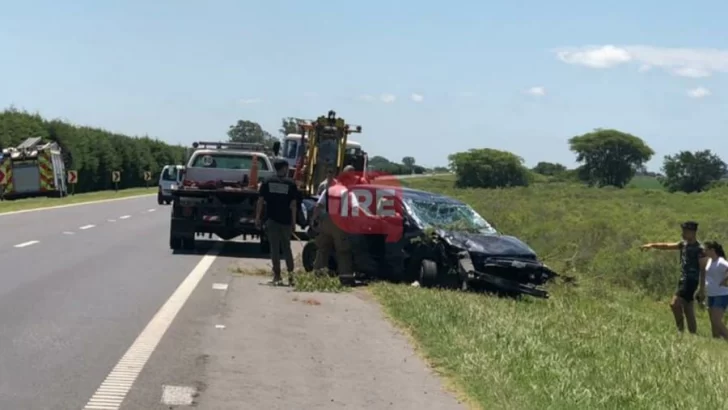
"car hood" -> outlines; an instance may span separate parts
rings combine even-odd
[[[438,234],[452,245],[467,251],[494,256],[515,256],[536,258],[536,254],[528,245],[516,237],[505,235],[494,235],[443,230],[438,230]]]

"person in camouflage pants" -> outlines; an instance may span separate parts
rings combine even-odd
[[[675,318],[677,328],[680,332],[684,331],[684,322],[686,321],[690,333],[696,333],[697,327],[694,304],[696,298],[701,304],[705,297],[705,270],[708,260],[704,247],[697,239],[697,232],[698,226],[697,222],[690,221],[682,223],[682,241],[673,243],[650,243],[643,245],[640,249],[676,250],[680,251],[681,274],[676,292],[673,297],[670,305]]]

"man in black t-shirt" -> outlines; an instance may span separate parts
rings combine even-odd
[[[695,298],[702,303],[705,296],[705,272],[707,261],[704,247],[697,239],[698,222],[686,221],[681,225],[682,231],[682,241],[671,243],[650,243],[643,245],[641,249],[679,250],[681,275],[677,288],[670,305],[673,312],[677,328],[682,332],[686,320],[689,332],[694,334],[697,330],[697,324],[694,307]]]
[[[292,285],[293,279],[294,262],[291,247],[291,237],[295,230],[297,212],[299,200],[299,191],[293,180],[287,178],[289,165],[286,160],[277,160],[274,165],[277,175],[264,181],[261,185],[259,191],[259,198],[256,213],[256,226],[261,230],[263,207],[265,206],[266,215],[265,228],[270,245],[270,252],[273,269],[273,279],[271,284],[278,286],[281,282],[281,249],[286,263],[289,285]]]

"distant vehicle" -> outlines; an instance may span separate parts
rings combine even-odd
[[[269,178],[275,174],[271,158],[273,153],[262,144],[226,142],[195,142],[185,167],[179,171],[182,175],[181,184],[171,191],[173,198],[169,241],[171,249],[176,250],[180,249],[191,250],[195,248],[195,239],[198,234],[214,234],[224,240],[230,240],[242,235],[245,240],[248,235],[260,238],[261,250],[265,253],[269,252],[269,243],[264,232],[255,227],[255,215],[259,182]]]
[[[5,199],[10,199],[37,196],[53,196],[62,197],[67,195],[66,172],[61,147],[55,142],[49,142],[43,143],[41,137],[33,137],[27,139],[17,146],[3,149],[0,158],[0,184]]]
[[[172,194],[172,190],[176,189],[181,184],[182,178],[182,174],[180,171],[184,169],[184,165],[166,165],[160,174],[158,185],[158,191],[157,200],[159,205],[167,204],[168,205],[172,202],[173,198]]]
[[[402,224],[403,233],[401,239],[393,243],[387,243],[383,234],[350,234],[354,260],[354,271],[366,278],[409,281],[419,281],[422,286],[453,285],[465,290],[473,286],[480,286],[496,291],[514,294],[526,294],[538,297],[548,297],[547,291],[541,287],[559,275],[540,261],[535,251],[518,238],[500,233],[470,206],[460,201],[443,195],[401,187],[401,195],[394,195],[404,215],[391,221],[381,222]],[[309,241],[304,247],[302,256],[304,268],[308,271],[312,271],[316,250],[316,241]],[[333,255],[328,267],[335,271],[336,263]],[[390,186],[369,185],[384,190],[392,190]]]

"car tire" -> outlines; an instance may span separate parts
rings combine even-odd
[[[170,244],[170,248],[173,250],[178,250],[182,249],[182,238],[177,236],[170,236],[169,242]]]
[[[163,205],[163,200],[161,194],[158,194],[157,199],[158,205]]]
[[[439,277],[438,272],[438,266],[436,262],[428,259],[424,259],[420,261],[419,283],[424,287],[432,287],[438,284]]]

